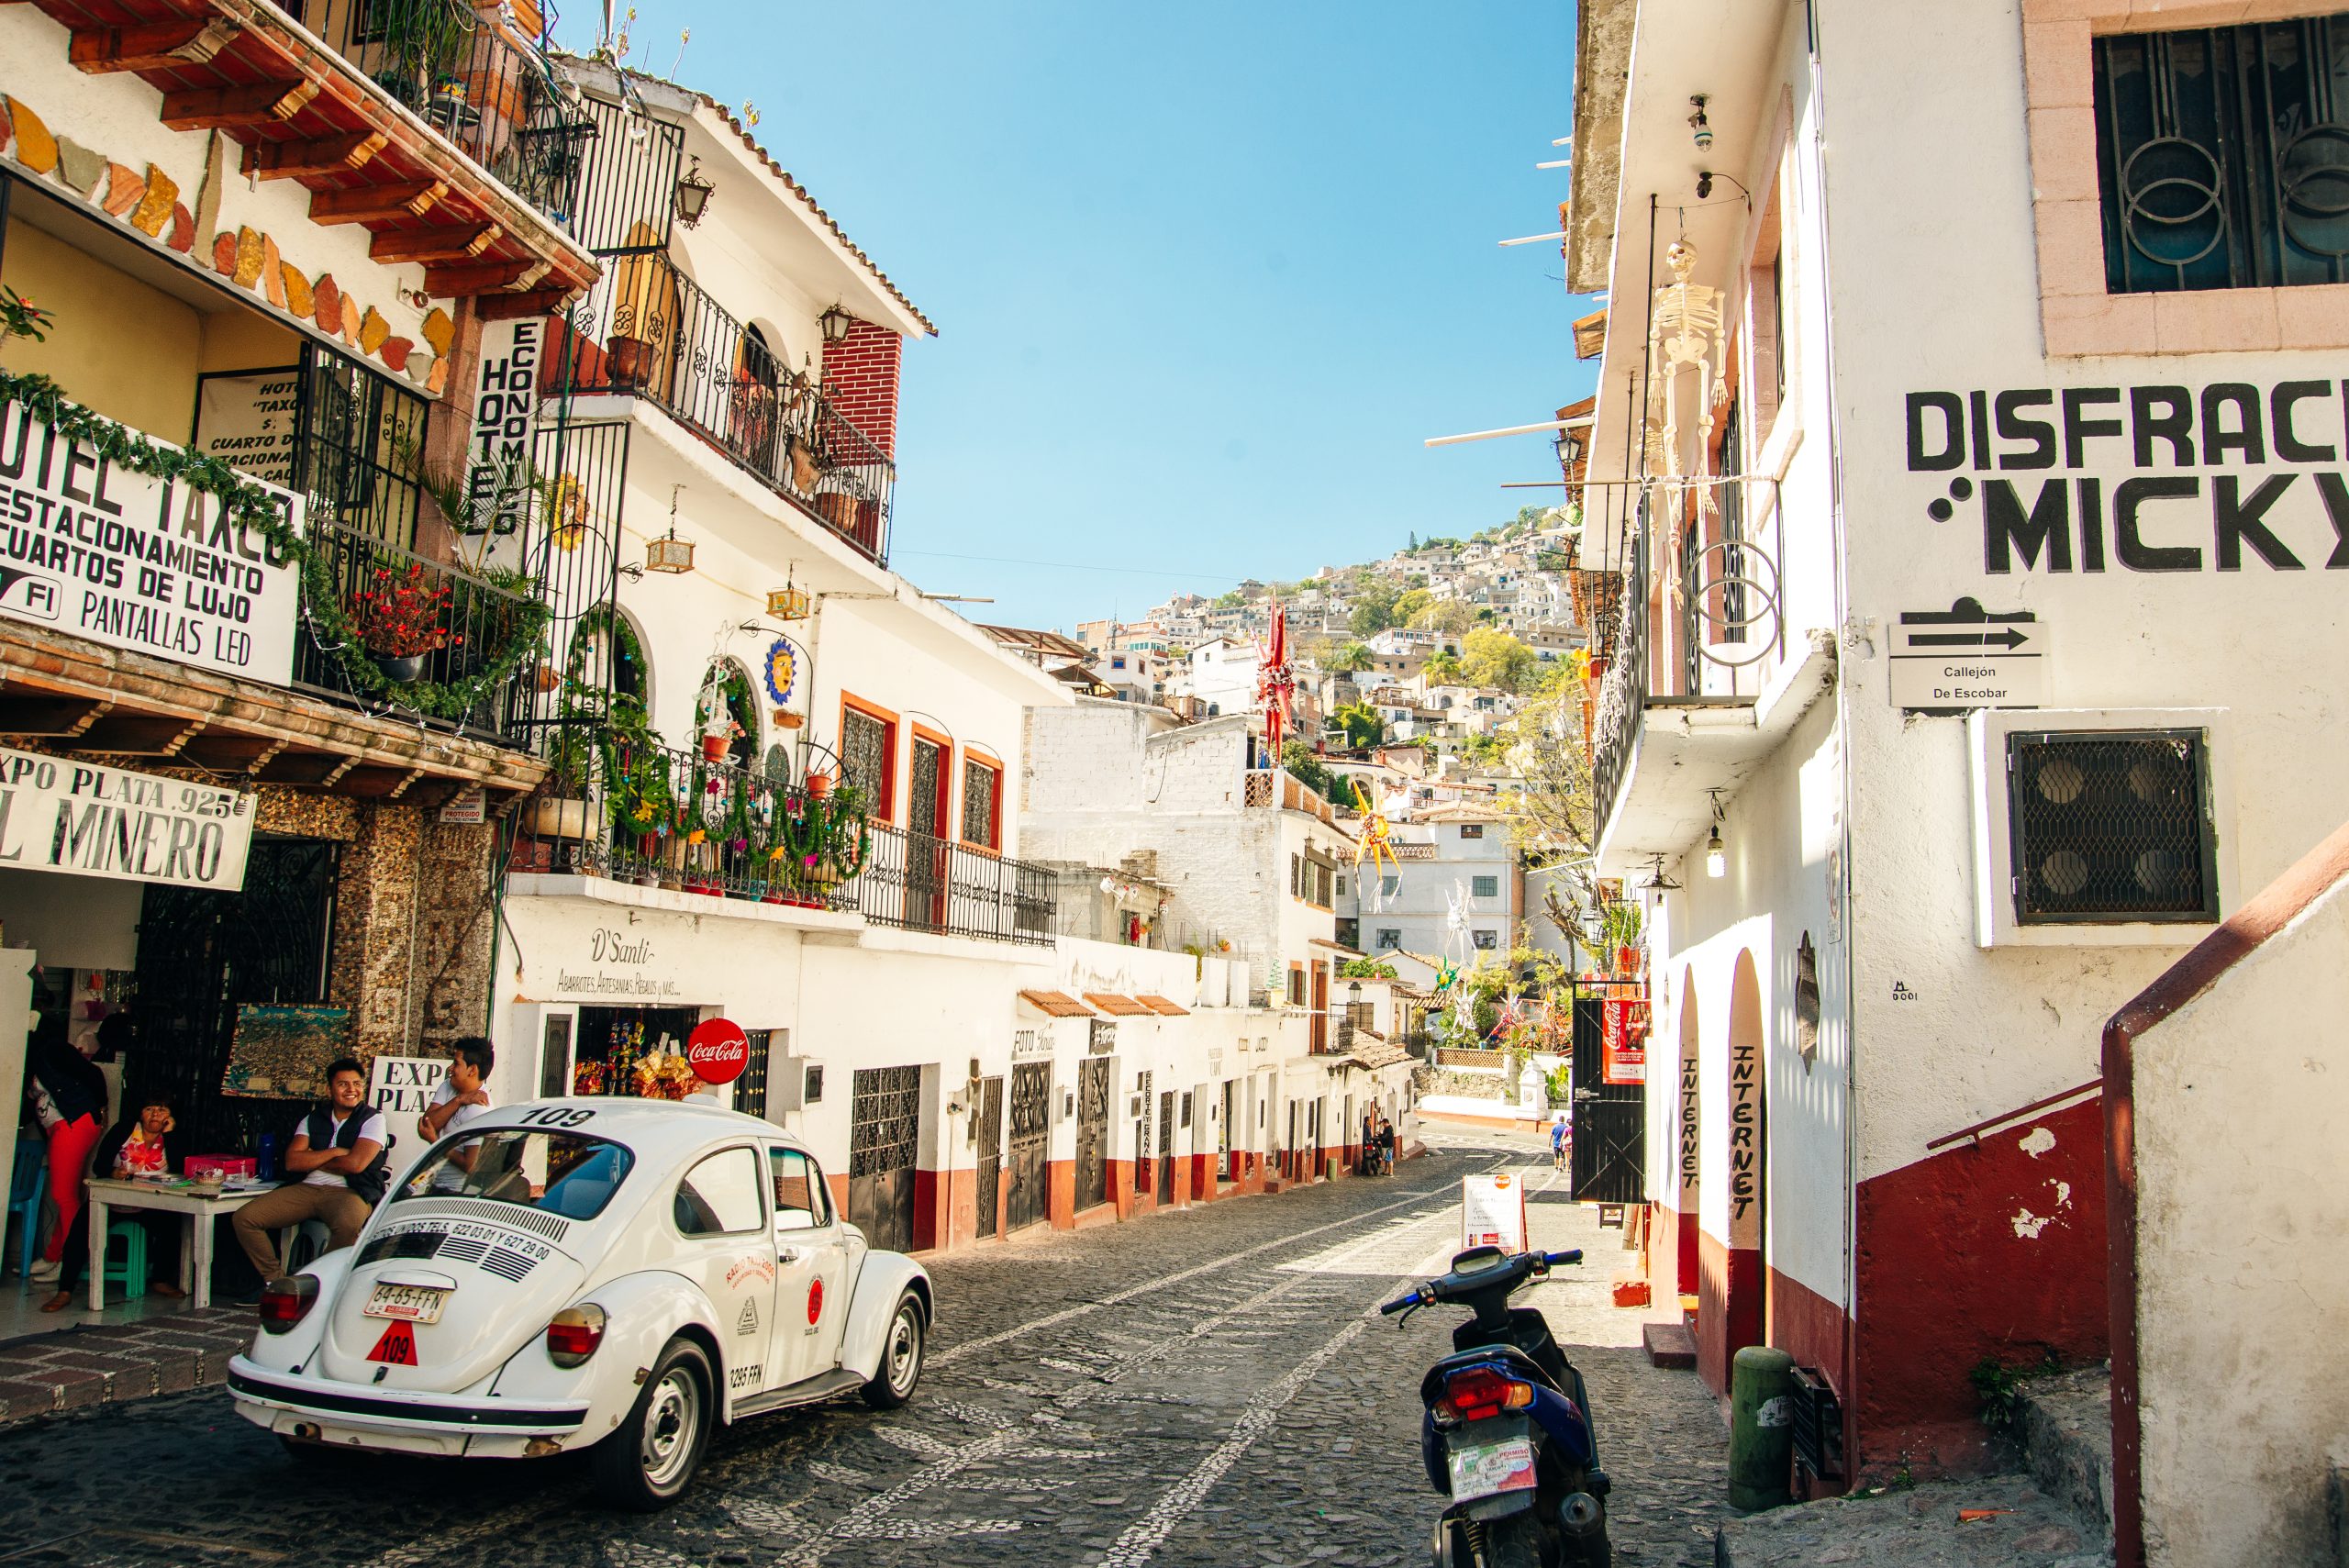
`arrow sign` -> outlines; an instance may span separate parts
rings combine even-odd
[[[1956,599],[1949,611],[1903,611],[1899,618],[1902,625],[1964,624],[1982,625],[1991,623],[2036,621],[2035,613],[2027,611],[1998,613],[1987,612],[1978,601],[1969,596]]]
[[[2029,639],[2021,630],[2009,628],[2002,631],[1979,633],[1909,634],[1908,639],[1911,647],[1941,647],[1962,648],[2002,646],[2011,651]]]

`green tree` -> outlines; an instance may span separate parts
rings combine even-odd
[[[1459,658],[1447,651],[1439,651],[1426,661],[1421,673],[1430,684],[1457,684],[1463,679],[1463,665]]]
[[[1395,605],[1400,595],[1392,584],[1381,580],[1365,588],[1357,599],[1350,619],[1351,629],[1357,638],[1367,638],[1396,624]]]
[[[1292,739],[1284,742],[1281,754],[1283,769],[1327,800],[1335,799],[1331,776],[1308,744],[1302,740]]]
[[[1418,537],[1415,530],[1409,532],[1408,550],[1415,553],[1419,547]]]
[[[1514,695],[1530,688],[1540,681],[1540,657],[1512,634],[1494,628],[1481,628],[1468,632],[1463,641],[1462,671],[1473,684],[1491,686]]]
[[[1452,599],[1440,602],[1431,602],[1414,620],[1414,625],[1451,636],[1461,636],[1476,624],[1475,611],[1463,600]]]
[[[1220,595],[1213,601],[1213,607],[1219,610],[1229,610],[1241,608],[1246,601],[1244,596],[1239,590],[1235,589]]]
[[[1321,662],[1324,669],[1333,673],[1354,673],[1369,668],[1375,658],[1365,645],[1357,640],[1335,647]]]
[[[1385,737],[1385,725],[1375,709],[1365,702],[1357,701],[1336,708],[1331,715],[1332,720],[1344,728],[1349,747],[1359,749],[1373,747],[1381,743]]]
[[[1413,586],[1400,595],[1394,605],[1394,614],[1398,624],[1410,625],[1434,603],[1432,596],[1423,586]]]

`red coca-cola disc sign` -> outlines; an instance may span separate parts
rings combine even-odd
[[[686,1057],[695,1074],[707,1083],[717,1084],[730,1083],[746,1070],[750,1047],[745,1030],[731,1021],[723,1018],[708,1019],[696,1026],[687,1040]]]

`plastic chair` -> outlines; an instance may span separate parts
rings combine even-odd
[[[332,1231],[324,1221],[309,1219],[300,1222],[283,1249],[282,1264],[286,1274],[295,1273],[324,1253],[331,1244]]]
[[[125,1219],[110,1222],[108,1229],[107,1262],[104,1268],[104,1283],[109,1285],[119,1284],[124,1301],[141,1299],[147,1294],[149,1282],[148,1235],[145,1227],[136,1220]],[[118,1265],[113,1262],[116,1242],[122,1242],[122,1261]]]
[[[39,1238],[42,1207],[47,1189],[46,1148],[40,1142],[20,1140],[16,1151],[6,1209],[6,1220],[20,1223],[21,1229],[16,1269],[19,1276],[28,1275]]]

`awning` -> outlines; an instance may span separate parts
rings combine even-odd
[[[1326,949],[1348,957],[1359,959],[1368,957],[1365,953],[1331,940],[1318,938],[1308,939],[1308,945]]]
[[[1083,1000],[1098,1011],[1119,1017],[1150,1016],[1154,1009],[1131,997],[1119,994],[1100,993],[1085,993]]]
[[[1090,1018],[1092,1013],[1074,997],[1057,991],[1022,989],[1018,994],[1019,999],[1050,1018]]]
[[[1176,1004],[1167,997],[1152,994],[1139,994],[1135,999],[1153,1013],[1168,1017],[1188,1016],[1189,1010]]]
[[[1349,1060],[1358,1066],[1374,1071],[1408,1060],[1410,1053],[1402,1047],[1384,1044],[1356,1048],[1348,1053]]]

